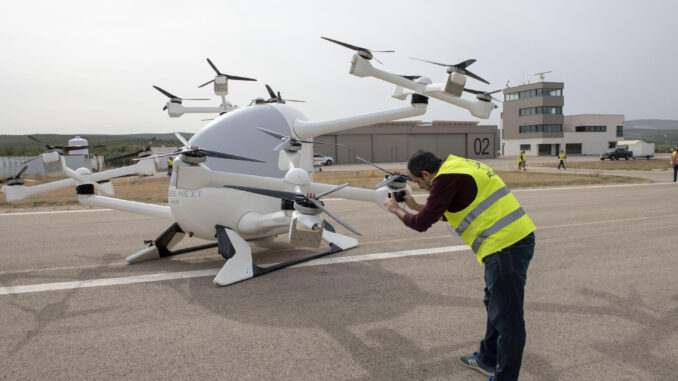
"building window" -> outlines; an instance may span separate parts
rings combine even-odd
[[[526,133],[547,132],[562,132],[562,124],[541,124],[539,125],[527,125],[519,127],[519,133]]]
[[[621,126],[617,126],[616,129],[616,136],[618,137],[622,137],[624,136],[623,131],[623,125]]]
[[[514,93],[505,94],[505,101],[511,101],[520,99],[524,99],[539,96],[562,96],[562,89],[550,88],[537,88],[539,89],[526,90]]]
[[[606,132],[606,126],[576,126],[575,128],[575,132]]]
[[[538,107],[523,108],[519,109],[519,116],[527,116],[541,114],[562,114],[562,107],[552,106],[540,106]]]
[[[578,155],[582,154],[582,143],[569,143],[565,145],[565,153],[567,154]]]
[[[531,149],[531,144],[521,144],[520,146],[520,150],[523,151],[530,151]]]

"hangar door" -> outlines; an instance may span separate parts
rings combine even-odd
[[[342,145],[337,147],[337,163],[347,164],[350,163],[361,163],[354,156],[359,156],[367,160],[372,160],[372,135],[337,135],[337,143]]]
[[[324,136],[320,136],[313,138],[314,142],[329,143],[331,144],[313,144],[314,154],[317,153],[332,157],[336,160],[337,156],[337,145],[329,145],[332,144],[336,144],[336,135],[326,135]]]
[[[408,135],[408,156],[419,150],[428,151],[433,153],[440,158],[445,158],[450,154],[465,157],[467,150],[466,134],[461,133],[459,134],[414,134]]]
[[[407,134],[394,134],[392,135],[374,135],[374,141],[373,162],[406,162],[409,158],[407,146]]]

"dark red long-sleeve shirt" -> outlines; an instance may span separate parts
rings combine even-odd
[[[429,196],[425,204],[419,212],[415,214],[408,213],[404,216],[403,221],[405,225],[420,232],[426,231],[432,224],[439,220],[445,211],[456,212],[463,210],[471,204],[476,197],[477,193],[477,186],[472,176],[464,174],[443,174],[436,177],[433,181]]]

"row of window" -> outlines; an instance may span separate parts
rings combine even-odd
[[[527,125],[519,127],[519,133],[525,133],[548,132],[562,132],[562,124],[541,124],[537,125]]]
[[[562,89],[550,88],[539,88],[537,89],[527,90],[511,93],[505,94],[505,101],[509,101],[528,98],[540,96],[562,96]]]
[[[542,114],[562,114],[562,107],[548,106],[541,106],[539,107],[522,108],[518,111],[520,116],[526,116]]]
[[[565,154],[582,154],[582,143],[566,143],[565,146]],[[520,144],[520,151],[531,151],[531,144]],[[539,144],[540,151],[550,151],[551,144]]]
[[[576,126],[575,128],[575,132],[606,132],[606,126]]]

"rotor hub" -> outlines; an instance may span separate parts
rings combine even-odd
[[[294,209],[304,214],[315,215],[322,213],[322,210],[317,207],[311,202],[308,200],[297,200],[294,204]],[[321,200],[321,203],[324,207],[324,202],[323,204]]]
[[[192,165],[197,165],[206,161],[206,156],[203,155],[198,153],[185,153],[181,155],[181,160],[186,163]]]

